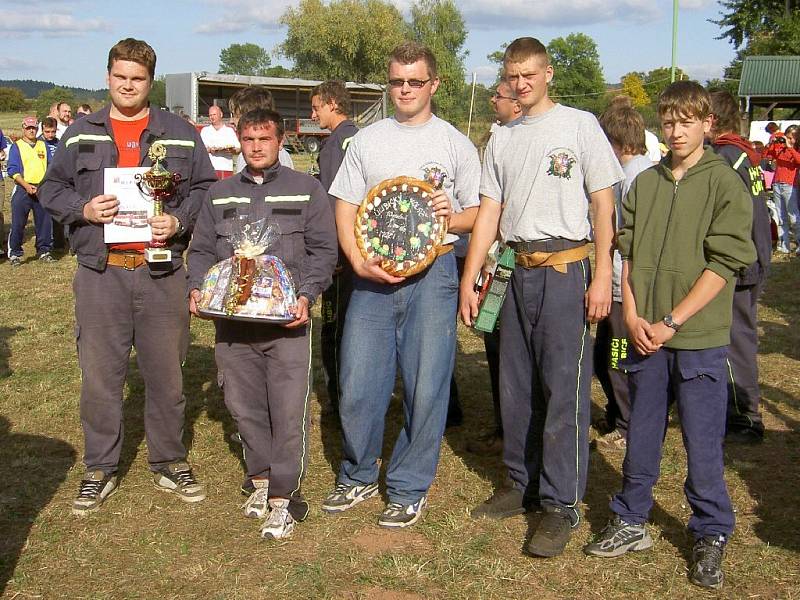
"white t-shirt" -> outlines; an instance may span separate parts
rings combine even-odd
[[[204,143],[207,148],[226,148],[231,147],[240,150],[240,144],[236,133],[231,127],[224,125],[219,129],[214,128],[211,124],[200,130],[201,137]],[[219,171],[233,171],[233,152],[223,152],[209,153],[213,168]]]
[[[483,166],[480,193],[503,204],[500,225],[501,240],[520,242],[560,238],[574,241],[591,240],[591,228],[588,211],[590,193],[612,186],[623,179],[623,172],[604,133],[591,113],[556,104],[551,110],[539,115],[521,118],[495,130],[489,141]]]
[[[466,208],[479,205],[480,166],[477,151],[469,139],[447,122],[433,115],[426,123],[412,126],[399,123],[395,118],[383,119],[361,130],[352,138],[341,166],[329,190],[329,194],[352,204],[360,205],[369,190],[384,180],[401,176],[408,176],[426,180],[432,172],[445,176],[443,188],[451,200],[453,212],[461,212]]]
[[[645,130],[645,143],[647,151],[647,158],[652,162],[659,162],[662,157],[660,149],[660,144],[657,136],[648,130]]]

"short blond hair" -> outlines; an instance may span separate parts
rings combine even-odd
[[[503,61],[504,64],[512,63],[520,63],[534,57],[541,58],[545,65],[550,65],[550,59],[546,48],[538,39],[531,37],[522,37],[514,40],[505,50]]]

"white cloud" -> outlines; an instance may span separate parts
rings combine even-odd
[[[255,29],[276,29],[280,27],[279,19],[288,7],[297,5],[300,0],[292,0],[281,3],[266,3],[262,0],[203,0],[210,9],[205,12],[210,15],[210,20],[196,27],[194,32],[209,34],[220,34],[237,33]]]
[[[36,12],[32,17],[29,9],[7,12],[0,21],[0,32],[13,36],[25,36],[36,33],[59,36],[73,35],[96,31],[110,31],[110,24],[101,18],[76,18],[72,14],[51,12]]]
[[[494,83],[497,77],[498,71],[498,65],[480,65],[472,68],[466,75],[466,80],[471,83],[472,73],[473,71],[476,75],[477,82],[486,85]]]
[[[33,70],[43,66],[28,60],[11,57],[6,57],[0,56],[0,71],[12,71]]]

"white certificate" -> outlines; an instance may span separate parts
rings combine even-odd
[[[135,178],[135,174],[145,174],[150,167],[132,167],[128,168],[104,168],[104,194],[111,194],[116,196],[119,203],[118,210],[113,222],[104,225],[104,243],[150,242],[152,238],[152,232],[147,220],[153,216],[154,208],[153,200],[139,189]]]

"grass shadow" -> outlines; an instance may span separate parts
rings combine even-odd
[[[9,365],[9,359],[11,356],[10,339],[18,332],[22,330],[22,327],[17,326],[11,327],[0,326],[0,378],[4,378],[10,376],[12,372]]]
[[[4,592],[6,585],[13,575],[20,556],[26,546],[31,528],[36,521],[38,515],[49,502],[65,479],[76,458],[76,450],[65,441],[40,435],[33,435],[11,432],[9,420],[0,415],[0,479],[3,483],[0,493],[0,587],[0,596]]]

